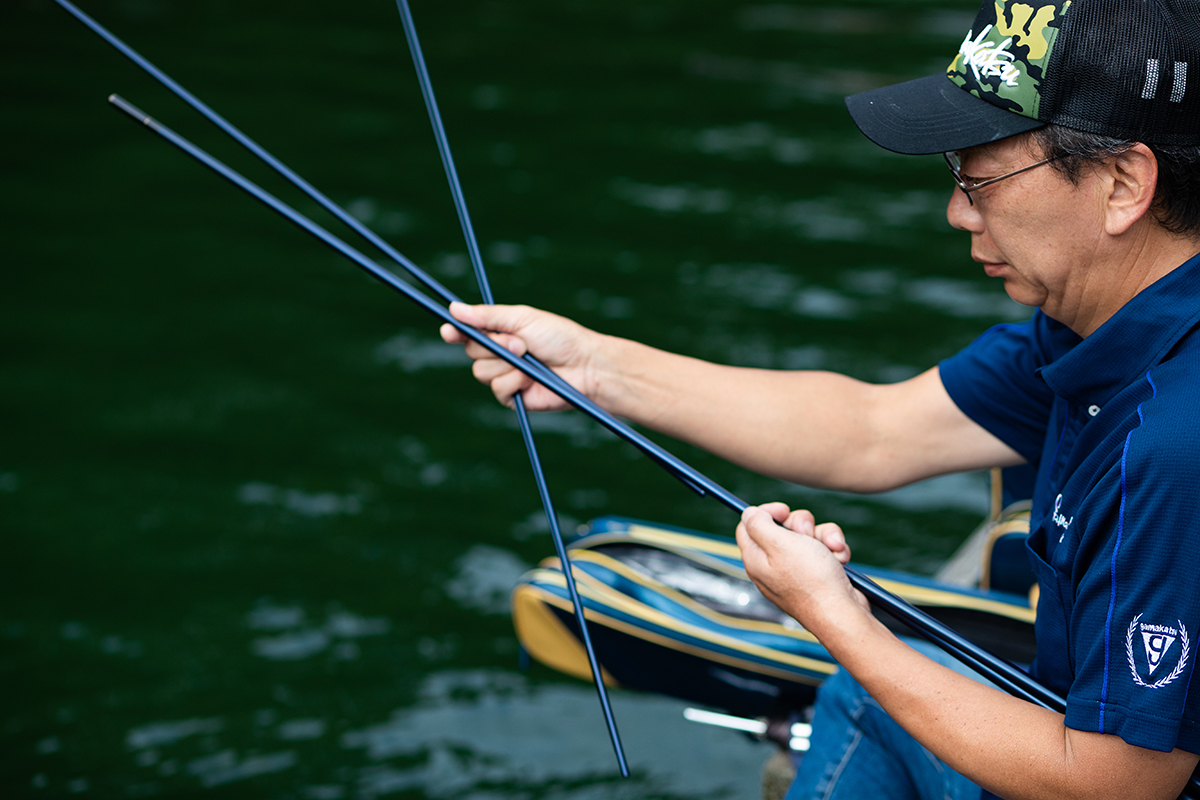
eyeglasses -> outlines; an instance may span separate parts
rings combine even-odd
[[[973,205],[972,192],[1053,161],[1063,156],[1053,156],[997,177],[979,179],[961,173],[961,155],[959,151],[951,151],[943,154],[949,169],[957,186],[967,196],[969,204]]]

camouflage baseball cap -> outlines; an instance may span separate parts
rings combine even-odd
[[[910,155],[958,150],[1012,136],[1051,123],[1093,133],[1153,144],[1200,145],[1200,85],[1188,86],[1189,63],[1193,65],[1193,84],[1200,84],[1200,5],[1193,0],[986,0],[946,72],[848,97],[845,102],[856,124],[867,137],[886,149]]]

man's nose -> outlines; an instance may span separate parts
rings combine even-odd
[[[977,207],[972,204],[964,191],[956,187],[953,191],[948,203],[946,211],[947,220],[951,226],[957,229],[977,233],[982,231],[982,220]]]

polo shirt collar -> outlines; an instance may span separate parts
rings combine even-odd
[[[1163,359],[1172,347],[1200,321],[1200,253],[1135,296],[1094,332],[1062,356],[1040,370],[1043,379],[1056,394],[1074,403],[1096,404],[1101,406]]]

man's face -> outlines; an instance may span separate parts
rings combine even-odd
[[[1050,165],[1044,165],[973,192],[974,205],[956,188],[946,211],[951,226],[971,233],[971,258],[983,264],[987,275],[1002,278],[1007,292],[1018,303],[1040,307],[1053,318],[1069,325],[1080,313],[1086,314],[1088,265],[1094,258],[1103,234],[1103,207],[1096,177],[1086,172],[1078,187],[1065,179]],[[977,180],[1003,175],[1038,161],[1045,157],[1026,134],[963,151],[961,172]]]

